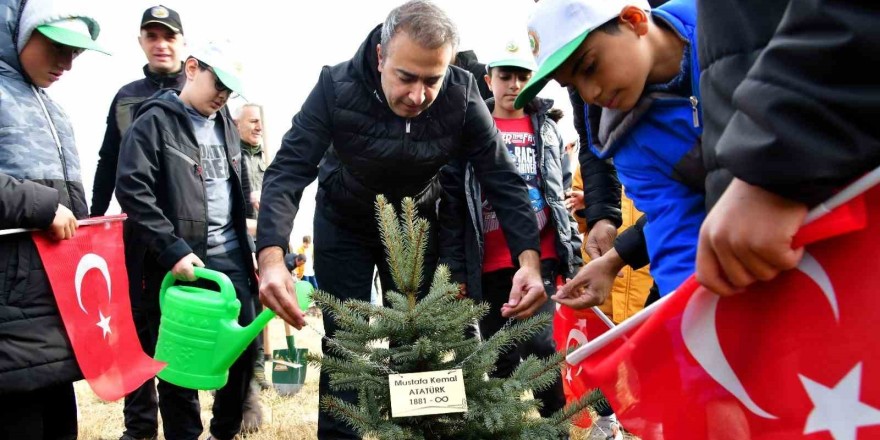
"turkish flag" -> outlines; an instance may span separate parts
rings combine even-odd
[[[880,188],[875,187],[800,230],[796,242],[807,244],[805,257],[799,266],[770,282],[757,284],[737,296],[721,298],[702,288],[693,277],[663,301],[645,321],[598,349],[581,362],[586,381],[598,385],[609,400],[623,426],[644,439],[880,439],[880,307]]]
[[[596,313],[601,313],[596,307],[579,311],[565,305],[557,304],[553,320],[553,335],[557,351],[565,351],[585,344],[609,330],[613,325],[610,321],[601,319]],[[587,384],[582,368],[578,365],[573,366],[564,361],[561,367],[563,382],[563,390],[568,404],[578,400],[597,387]],[[574,424],[582,428],[588,428],[591,424],[591,419],[589,413],[585,412],[574,420]]]
[[[61,241],[53,240],[40,231],[32,234],[45,267],[63,321],[81,371],[93,390],[101,399],[109,401],[118,400],[157,374],[166,364],[154,360],[144,353],[140,344],[132,318],[122,238],[122,215],[81,221],[74,238]]]

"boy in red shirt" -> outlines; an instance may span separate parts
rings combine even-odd
[[[547,294],[554,294],[557,273],[570,278],[581,266],[577,228],[564,205],[564,182],[570,181],[570,170],[563,168],[564,145],[556,125],[547,115],[554,102],[537,97],[523,109],[514,109],[514,101],[536,68],[525,31],[521,38],[505,41],[489,60],[485,80],[494,95],[487,103],[508,150],[509,155],[528,187],[532,206],[540,231],[542,276]],[[479,322],[482,338],[489,338],[509,321],[500,314],[503,309],[512,305],[507,303],[514,273],[517,268],[494,210],[482,193],[470,163],[453,162],[444,172],[444,187],[451,189],[441,204],[441,241],[458,246],[442,259],[451,269],[454,279],[461,284],[463,292],[473,299],[488,301],[491,311]],[[544,358],[555,353],[551,327],[549,326],[530,340],[501,354],[493,376],[508,377],[518,365],[520,359],[533,354]],[[548,416],[565,405],[561,382],[556,382],[549,389],[536,392],[535,397],[542,402],[541,415]],[[554,304],[547,301],[542,311],[553,313]]]

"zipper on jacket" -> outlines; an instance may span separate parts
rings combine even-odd
[[[700,126],[698,106],[700,102],[696,96],[690,96],[689,100],[692,108],[693,124],[695,128]]]
[[[67,190],[68,201],[70,210],[73,210],[72,193],[70,186],[66,160],[63,153],[63,149],[60,138],[57,132],[57,129],[39,92],[35,86],[31,85],[31,88],[36,98],[39,103],[50,128],[61,162],[64,179],[64,183]]]
[[[406,134],[410,134],[411,130],[411,121],[412,120],[408,119],[406,121],[406,128],[405,132]]]

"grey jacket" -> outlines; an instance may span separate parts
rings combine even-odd
[[[472,164],[459,161],[454,161],[442,169],[441,176],[444,192],[439,206],[440,248],[440,262],[450,268],[454,281],[466,282],[469,296],[478,300],[482,298],[481,281],[484,244],[482,217],[481,187],[476,178]],[[553,106],[553,101],[537,98],[526,106],[526,112],[532,119],[532,125],[540,128],[535,139],[543,187],[543,195],[550,208],[553,227],[556,233],[556,249],[559,259],[556,273],[572,278],[582,264],[580,253],[581,242],[576,221],[570,215],[564,204],[565,183],[571,181],[571,171],[562,167],[562,156],[564,152],[564,143],[555,123],[547,117],[546,112]],[[494,99],[488,99],[490,110],[494,107]]]
[[[71,125],[63,110],[23,74],[18,55],[35,28],[39,25],[63,18],[83,15],[70,10],[70,3],[29,0],[26,8],[22,8],[20,0],[0,0],[0,132],[0,229],[15,228],[46,229],[51,224],[59,204],[66,206],[80,219],[88,216],[79,163]],[[81,375],[75,359],[41,260],[29,234],[0,235],[0,395],[11,392],[25,392],[80,379]],[[98,26],[92,20],[90,30],[94,37],[98,34]]]

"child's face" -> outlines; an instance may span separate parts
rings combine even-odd
[[[230,89],[224,87],[211,68],[203,70],[199,69],[198,60],[191,58],[186,61],[185,67],[188,80],[185,86],[185,92],[192,107],[201,114],[205,116],[209,116],[222,108],[226,103],[231,93]]]
[[[564,87],[573,86],[585,102],[603,107],[629,111],[635,106],[644,89],[651,67],[651,57],[646,40],[640,32],[627,24],[619,24],[617,33],[613,35],[602,31],[591,32],[578,49],[553,73],[552,77]]]
[[[53,41],[39,32],[35,30],[19,56],[20,61],[25,74],[37,87],[46,88],[50,86],[62,76],[64,72],[72,68],[73,59],[81,53],[83,49],[64,45]]]
[[[514,103],[517,97],[525,85],[532,77],[532,72],[524,69],[509,69],[502,66],[493,68],[491,74],[484,77],[492,92],[495,100],[495,105],[507,112],[515,112]]]

